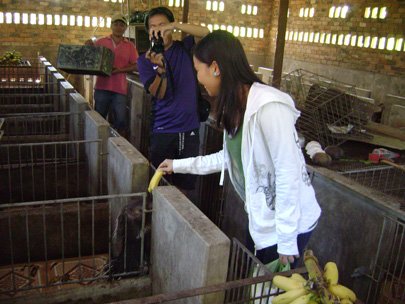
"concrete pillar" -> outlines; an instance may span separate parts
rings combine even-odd
[[[66,81],[61,81],[59,84],[59,90],[60,94],[59,101],[56,101],[58,104],[55,106],[59,108],[59,110],[64,112],[69,111],[69,106],[68,97],[70,93],[74,93],[75,91],[74,87],[68,82]]]
[[[88,104],[84,99],[79,93],[71,93],[67,95],[67,107],[71,113],[70,117],[69,128],[69,135],[71,140],[79,140],[85,138],[84,135],[83,119],[82,113],[87,110],[89,110]],[[62,90],[70,91],[68,82],[62,82],[61,84]]]
[[[75,112],[75,113],[80,112],[87,111],[85,110],[90,110],[90,108],[88,104],[84,98],[83,97],[83,96],[78,93],[70,93],[68,99],[68,104],[69,104],[68,108],[70,112]]]
[[[89,187],[91,195],[100,195],[106,191],[107,177],[107,143],[110,129],[109,124],[97,111],[86,111],[83,113],[84,117],[84,140],[101,140],[100,144],[90,144],[86,146],[86,154],[89,166]],[[78,115],[74,115],[75,118]]]
[[[143,85],[139,82],[128,78],[128,86],[130,101],[129,99],[130,107],[130,123],[129,127],[130,131],[130,141],[138,150],[142,151],[141,147],[141,143],[146,134],[143,134],[146,116],[145,118],[144,113],[145,107],[150,108],[145,102],[152,102],[146,98],[146,94]]]
[[[43,76],[43,80],[45,84],[45,92],[50,94],[52,89],[50,84],[51,82],[51,78],[49,74],[48,73],[48,68],[52,67],[52,65],[49,61],[43,60],[40,63],[40,69],[41,67],[40,74]]]
[[[108,154],[107,167],[108,176],[107,177],[107,188],[108,194],[115,194],[136,193],[145,192],[147,189],[149,178],[149,161],[123,137],[111,137],[108,139],[107,150]],[[121,209],[120,206],[112,205],[111,210],[113,220],[118,215]]]
[[[153,192],[152,235],[152,282],[153,294],[179,291],[226,282],[230,246],[230,241],[220,229],[205,216],[202,212],[175,187],[171,186],[157,187]],[[175,301],[178,303],[205,303],[209,304],[224,303],[224,292]]]

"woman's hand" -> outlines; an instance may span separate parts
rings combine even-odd
[[[161,170],[164,174],[172,174],[173,172],[173,160],[171,159],[166,159],[161,163],[157,169]]]
[[[285,264],[289,263],[291,264],[294,263],[295,258],[299,259],[299,255],[285,255],[279,254],[279,260],[283,265],[287,265]]]

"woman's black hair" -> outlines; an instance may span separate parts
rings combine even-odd
[[[165,7],[154,7],[156,8],[152,8],[148,13],[145,18],[144,23],[147,32],[148,30],[149,32],[149,26],[148,21],[149,23],[149,18],[154,16],[155,15],[164,15],[170,21],[168,22],[173,22],[175,21],[173,13],[167,8]]]
[[[221,81],[221,85],[217,99],[216,115],[217,121],[217,126],[223,125],[228,133],[234,135],[238,130],[242,123],[246,108],[248,92],[244,89],[246,85],[250,87],[255,82],[263,83],[256,75],[249,64],[242,45],[238,39],[228,31],[220,30],[216,30],[201,39],[195,47],[194,56],[201,62],[210,66],[214,60],[219,66]]]

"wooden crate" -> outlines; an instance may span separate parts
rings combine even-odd
[[[56,67],[61,70],[71,74],[97,75],[110,76],[112,71],[114,59],[114,54],[110,49],[100,46],[78,45],[60,45],[58,50],[57,63]]]

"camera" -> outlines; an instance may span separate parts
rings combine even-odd
[[[164,51],[164,45],[163,38],[160,31],[157,32],[157,37],[155,36],[155,32],[152,33],[151,46],[151,52],[155,52],[156,54],[163,53]]]

